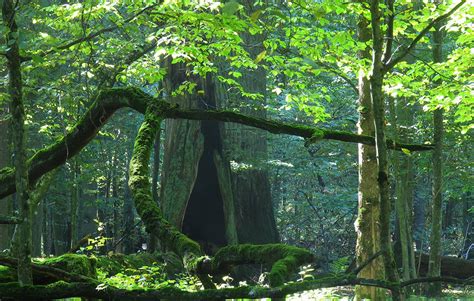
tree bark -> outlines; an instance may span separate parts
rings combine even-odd
[[[182,229],[187,207],[198,173],[198,167],[204,148],[204,138],[201,129],[201,121],[177,120],[167,120],[165,127],[165,140],[163,164],[160,198],[161,202],[160,206],[166,219],[178,229]],[[164,86],[169,96],[186,80],[185,67],[181,64],[172,64],[168,61],[168,77],[165,81]],[[174,104],[178,104],[180,107],[188,109],[192,108],[196,109],[200,107],[202,99],[197,96],[185,95],[170,97],[169,101]],[[198,89],[203,89],[201,82]]]
[[[358,144],[359,170],[358,205],[358,216],[355,225],[357,235],[356,250],[356,263],[359,265],[365,262],[374,254],[381,250],[380,243],[380,212],[379,191],[377,183],[377,165],[375,148],[373,146]],[[358,134],[373,136],[375,133],[373,111],[370,95],[370,84],[366,74],[363,71],[359,76],[359,98],[358,102],[359,108]],[[385,275],[382,257],[378,257],[369,264],[366,268],[359,272],[358,276],[363,278],[378,279],[384,279]],[[375,287],[361,286],[355,286],[356,300],[360,300],[368,298],[372,300],[383,300],[386,294],[380,289]],[[368,26],[368,20],[361,16],[358,23],[358,39],[362,42],[368,42],[370,39],[370,30]],[[368,48],[358,54],[360,59],[369,59],[372,57]]]
[[[441,264],[442,247],[441,243],[442,225],[442,198],[443,180],[442,176],[443,172],[443,138],[444,134],[443,123],[443,109],[439,108],[433,112],[434,141],[435,147],[432,155],[433,169],[432,198],[432,211],[430,243],[430,255],[428,275],[432,277],[440,276]],[[443,33],[441,29],[442,24],[436,24],[433,36],[433,62],[436,63],[442,62]],[[429,285],[427,292],[429,296],[439,296],[441,293],[441,287],[440,283],[434,283]],[[437,4],[442,3],[439,0]]]
[[[379,0],[371,0],[370,5],[372,32],[372,64],[370,72],[370,92],[374,117],[378,176],[377,177],[379,190],[380,212],[379,220],[380,226],[380,246],[384,253],[384,263],[386,278],[389,282],[398,283],[399,279],[394,260],[391,239],[390,221],[391,213],[391,205],[388,172],[388,151],[385,134],[385,109],[384,96],[382,91],[383,83],[383,64],[382,60],[383,50],[383,37],[381,29],[382,25],[381,23],[382,13],[379,4]],[[392,291],[394,300],[400,300],[400,291]]]
[[[237,237],[239,243],[272,243],[280,241],[274,216],[270,182],[268,176],[265,163],[267,159],[267,133],[262,130],[239,124],[225,123],[223,127],[223,151],[225,160],[231,161],[237,168],[231,168],[234,216]],[[266,118],[266,111],[262,108],[266,101],[266,83],[267,75],[264,67],[260,66],[255,70],[241,70],[242,76],[238,80],[245,92],[261,94],[262,99],[256,102],[237,93],[229,93],[229,87],[215,80],[215,90],[217,107],[224,109],[234,109],[251,116]],[[245,45],[252,45],[245,47],[251,58],[255,58],[265,50],[263,42],[266,38],[264,34],[243,34],[242,38]],[[258,9],[263,9],[256,4],[242,1],[246,12],[250,15]]]
[[[124,195],[123,218],[123,223],[122,234],[124,237],[122,247],[122,252],[126,254],[134,253],[134,249],[133,238],[132,232],[134,228],[134,216],[135,214],[133,208],[133,201],[130,190],[129,185],[128,187],[130,169],[129,167],[131,159],[131,154],[127,154],[128,157],[127,162],[127,168],[125,178],[126,183],[124,188],[125,192]]]
[[[416,270],[414,257],[412,225],[413,217],[412,211],[413,207],[413,172],[412,161],[410,155],[393,152],[392,161],[395,177],[395,208],[397,217],[399,236],[402,273],[403,280],[408,280],[416,277]],[[391,125],[393,129],[393,137],[396,139],[402,139],[407,140],[405,131],[400,128],[405,127],[412,125],[407,123],[407,115],[410,114],[403,106],[404,99],[397,99],[389,98],[391,117]]]
[[[70,215],[70,228],[71,246],[75,246],[79,240],[78,223],[79,210],[80,192],[80,184],[79,180],[80,174],[80,167],[78,163],[78,158],[76,157],[72,163],[72,168],[73,180],[71,192]]]
[[[29,188],[27,159],[25,143],[26,141],[26,135],[24,127],[25,113],[23,104],[21,63],[19,49],[19,34],[15,16],[17,12],[17,2],[10,0],[3,0],[2,11],[3,23],[8,28],[6,40],[9,47],[6,54],[9,77],[8,91],[11,98],[10,103],[10,107],[12,118],[13,163],[15,167],[15,179],[17,196],[19,207],[19,215],[22,221],[15,229],[14,240],[14,252],[18,259],[18,280],[20,285],[27,285],[32,283],[31,258],[32,231],[31,224],[31,213],[29,201]]]
[[[0,145],[0,169],[11,165],[10,163],[11,159],[10,146],[10,121],[7,116],[8,116],[8,109],[3,107],[0,113],[0,141],[3,141]],[[10,244],[11,238],[13,233],[14,225],[10,224],[0,224],[0,237],[3,237],[0,240],[0,252],[6,250],[10,248]],[[8,216],[12,215],[13,211],[13,204],[12,199],[13,198],[9,197],[0,202],[0,215]]]

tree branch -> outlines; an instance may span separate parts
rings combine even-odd
[[[342,72],[338,71],[336,67],[331,66],[328,64],[321,61],[316,61],[311,59],[307,57],[304,57],[305,61],[311,65],[317,65],[325,68],[330,72],[338,76],[346,82],[353,90],[356,94],[358,94],[358,90],[357,86],[353,83],[351,79],[348,77]]]
[[[0,215],[0,224],[17,224],[21,222],[21,219],[17,217],[13,216]]]
[[[386,0],[385,2],[387,6],[388,12],[388,16],[386,16],[386,20],[385,22],[387,26],[386,35],[385,34],[386,43],[384,52],[382,58],[382,60],[384,64],[388,61],[392,54],[393,39],[394,37],[393,32],[394,34],[394,17],[395,19],[394,10],[394,0]]]
[[[59,46],[54,47],[47,51],[40,54],[40,57],[44,57],[51,54],[58,52],[58,51],[68,49],[76,45],[84,42],[89,41],[102,34],[114,31],[122,27],[118,25],[114,25],[102,29],[95,32],[69,42]],[[132,21],[142,14],[151,9],[161,4],[161,0],[159,2],[144,8],[132,16],[124,20],[123,20],[122,24],[128,23]],[[22,62],[30,61],[34,57],[30,56],[22,56]]]
[[[365,144],[368,145],[375,145],[374,137],[357,134],[345,131],[329,130],[305,125],[268,120],[261,118],[249,116],[231,111],[215,110],[185,110],[177,108],[172,108],[162,113],[167,118],[197,120],[212,120],[238,123],[262,129],[275,134],[285,134],[297,136],[307,139],[308,144],[316,142],[323,139]],[[425,151],[432,150],[432,145],[407,144],[397,142],[387,139],[387,146],[391,149],[398,150],[405,149],[413,151]]]
[[[392,56],[383,67],[383,73],[385,73],[392,69],[393,67],[403,59],[429,31],[432,28],[439,22],[442,21],[450,16],[462,6],[467,0],[461,0],[458,4],[453,7],[450,11],[436,18],[430,22],[404,50],[394,59],[395,52]]]
[[[356,134],[349,132],[329,130],[310,126],[268,120],[229,111],[208,110],[204,111],[192,110],[184,110],[165,102],[156,99],[135,87],[122,87],[120,88],[105,89],[98,93],[93,104],[74,127],[61,139],[56,143],[37,152],[28,160],[29,176],[30,183],[34,184],[40,176],[62,164],[68,159],[74,156],[94,138],[99,130],[118,109],[128,107],[144,114],[148,105],[152,104],[156,106],[154,113],[165,118],[200,120],[213,120],[238,123],[263,129],[272,133],[293,135],[305,138],[309,144],[324,139],[334,140],[371,145],[375,144],[373,137]],[[0,199],[15,192],[14,168],[5,168],[0,171]],[[406,149],[412,151],[427,151],[432,149],[431,145],[406,144],[387,140],[388,147],[397,150]]]

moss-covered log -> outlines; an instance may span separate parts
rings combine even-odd
[[[45,284],[60,280],[75,282],[89,282],[96,278],[97,275],[95,265],[95,259],[82,255],[65,254],[61,256],[39,260],[35,260],[32,264],[33,279],[33,283],[38,284]],[[0,256],[0,265],[4,266],[0,271],[2,275],[0,279],[8,280],[7,275],[11,274],[10,271],[16,269],[18,262],[16,258],[4,256]]]
[[[40,259],[33,259],[33,272],[34,284],[48,284],[60,280],[72,282],[86,282],[96,278],[99,270],[107,276],[112,276],[127,269],[132,269],[137,270],[142,267],[147,266],[151,266],[157,263],[162,264],[166,272],[171,275],[184,271],[184,269],[180,261],[175,254],[171,253],[142,253],[125,255],[123,254],[115,254],[108,256],[88,256],[76,254],[66,254],[56,257]],[[0,283],[11,282],[17,281],[15,270],[17,264],[17,259],[10,257],[0,256]]]
[[[228,270],[231,265],[250,264],[267,264],[271,265],[271,269],[268,275],[271,287],[281,286],[302,264],[313,262],[315,258],[312,253],[305,249],[281,244],[272,244],[258,245],[244,244],[242,245],[233,245],[221,248],[215,255],[212,261],[212,271]]]
[[[260,128],[273,133],[295,135],[307,139],[310,143],[323,139],[328,139],[374,145],[374,137],[353,134],[349,132],[335,131],[296,124],[275,121],[271,121],[234,112],[211,110],[204,111],[190,110],[182,110],[163,101],[158,101],[138,88],[130,87],[105,89],[98,93],[93,104],[75,126],[67,135],[54,144],[39,151],[28,160],[28,172],[31,185],[38,180],[40,176],[64,163],[68,159],[75,155],[91,141],[106,122],[118,109],[126,107],[132,108],[141,113],[145,113],[147,106],[152,103],[159,104],[154,113],[165,118],[178,118],[198,120],[214,120],[239,123]],[[0,199],[15,192],[14,168],[5,168],[0,171]],[[403,144],[387,140],[388,147],[399,150],[403,148],[413,151],[419,151],[432,150],[432,145]]]
[[[461,279],[466,279],[474,277],[474,261],[465,259],[448,256],[441,256],[441,276],[446,277],[455,277]],[[415,256],[416,256],[416,264],[419,265],[419,275],[426,276],[428,271],[429,259],[429,254],[421,254],[421,259],[418,251]]]
[[[205,290],[196,292],[183,291],[179,289],[170,287],[156,290],[125,290],[112,287],[101,287],[99,290],[96,283],[68,283],[62,281],[47,285],[33,286],[19,286],[18,283],[0,283],[0,298],[13,298],[23,300],[35,300],[40,296],[45,299],[54,299],[74,297],[99,298],[105,300],[141,300],[145,301],[150,300],[197,300],[202,299],[209,300],[232,299],[246,298],[250,299],[271,298],[283,298],[290,294],[311,290],[331,287],[361,285],[379,287],[394,290],[417,283],[421,283],[433,281],[452,283],[463,285],[474,285],[474,280],[461,280],[447,277],[425,278],[416,279],[404,282],[400,284],[392,284],[387,281],[358,278],[352,275],[344,275],[337,277],[326,277],[314,280],[308,280],[289,284],[273,288],[247,286],[243,287]]]

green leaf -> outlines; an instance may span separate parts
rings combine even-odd
[[[254,22],[256,22],[261,14],[262,14],[262,10],[257,10],[250,15],[250,19]]]
[[[409,150],[405,148],[401,148],[401,151],[405,154],[409,156],[411,155],[411,154],[410,150]]]
[[[264,59],[267,53],[266,54],[266,50],[265,50],[263,51],[257,55],[257,56],[254,61],[257,64]]]
[[[232,15],[236,13],[240,8],[240,4],[238,2],[234,1],[230,1],[230,2],[225,3],[222,9],[223,14],[226,15]]]

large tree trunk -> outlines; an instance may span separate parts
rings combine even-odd
[[[250,163],[237,157],[237,152],[244,153],[246,158],[256,158],[257,152],[260,157],[266,152],[265,136],[252,129],[234,125],[230,126],[214,121],[169,120],[166,124],[166,134],[161,193],[161,204],[165,216],[174,225],[192,238],[202,243],[207,251],[211,253],[216,246],[241,242],[252,242],[256,243],[275,242],[278,238],[274,221],[269,182],[266,171],[260,168],[252,168],[243,172],[231,173],[229,159],[235,159],[241,163]],[[194,79],[200,89],[205,91],[204,96],[197,95],[172,97],[170,102],[179,103],[181,108],[202,108],[228,107],[227,96],[220,85],[215,87],[212,79],[209,75],[206,79]],[[179,65],[170,65],[167,86],[168,94],[186,79]],[[265,73],[260,71],[258,88],[250,86],[258,81],[253,78],[243,79],[242,84],[247,91],[265,93]],[[216,96],[223,101],[216,104]]]
[[[190,227],[184,226],[184,220],[188,210],[202,208],[206,210],[216,205],[208,202],[218,202],[217,196],[208,195],[203,198],[196,194],[191,197],[199,171],[201,176],[210,183],[203,183],[203,187],[196,186],[196,190],[218,193],[212,183],[217,181],[209,171],[198,170],[204,149],[204,137],[201,121],[175,120],[166,120],[165,140],[161,188],[160,203],[164,216],[172,225],[188,234],[195,240],[201,239],[189,233]],[[186,80],[185,67],[180,64],[174,65],[170,63],[168,67],[168,77],[165,83],[165,88],[169,95]],[[183,95],[170,97],[169,101],[175,103],[184,108],[200,108],[201,101],[206,101],[197,96]],[[212,223],[217,217],[210,215],[199,216],[202,212],[189,212],[187,221],[194,225],[192,218],[201,219],[203,225],[207,222]],[[212,165],[203,158],[203,164]],[[199,89],[203,86],[201,82]]]
[[[379,191],[377,183],[377,164],[375,147],[367,145],[358,144],[359,162],[359,177],[358,200],[358,216],[355,224],[357,236],[356,249],[356,259],[357,265],[364,263],[374,254],[380,251],[380,212]],[[371,103],[370,92],[370,84],[367,76],[363,74],[359,76],[359,111],[358,134],[374,136],[375,132],[373,112]],[[364,269],[357,276],[370,279],[384,279],[385,275],[382,258],[379,257],[374,260]],[[356,286],[356,299],[360,300],[368,298],[372,300],[380,300],[385,297],[385,293],[379,288],[364,286]],[[361,17],[358,24],[358,37],[360,41],[365,42],[369,41],[371,36],[368,26],[368,22],[365,18]],[[372,57],[368,48],[358,54],[360,58],[369,59]]]
[[[224,125],[223,148],[227,159],[233,162],[232,175],[232,186],[236,228],[239,242],[262,243],[268,243],[280,241],[276,226],[274,216],[269,177],[266,169],[267,151],[267,133],[259,129],[237,124],[227,123]],[[263,66],[251,71],[243,70],[239,82],[246,92],[260,94],[264,98],[252,104],[252,100],[241,96],[236,93],[230,95],[228,87],[221,84],[216,85],[216,93],[218,101],[218,107],[224,109],[237,108],[245,114],[264,118],[267,114],[263,108],[256,109],[252,106],[262,107],[265,101],[266,89],[266,72]],[[243,38],[245,45],[252,45],[246,49],[252,58],[255,58],[264,51],[263,42],[266,36],[244,34]],[[244,3],[247,13],[252,14],[258,7]]]

